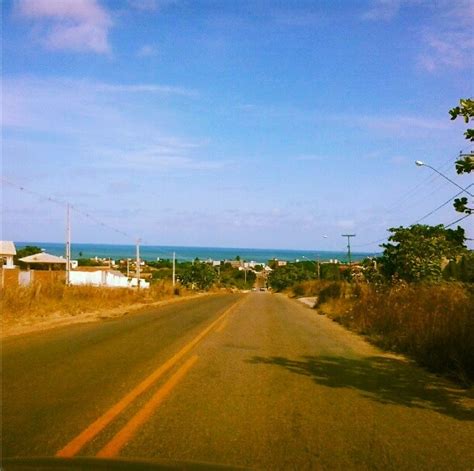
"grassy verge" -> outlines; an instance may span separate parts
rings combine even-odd
[[[174,297],[177,294],[184,294],[181,287],[176,293],[170,281],[160,281],[151,285],[149,289],[140,290],[124,288],[111,288],[87,286],[73,286],[67,287],[62,283],[38,283],[25,287],[9,287],[2,289],[1,309],[3,324],[9,324],[23,319],[38,320],[58,314],[66,316],[75,316],[82,313],[114,308],[136,304],[144,304]]]
[[[399,284],[381,288],[377,288],[364,284],[332,283],[322,288],[319,292],[316,308],[322,313],[358,332],[366,335],[374,342],[383,348],[407,354],[423,365],[434,371],[450,375],[468,383],[474,381],[474,286],[458,283],[418,284]]]

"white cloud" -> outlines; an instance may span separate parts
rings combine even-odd
[[[54,50],[67,50],[79,52],[89,51],[102,54],[111,52],[108,40],[108,34],[112,24],[109,13],[94,0],[76,0],[72,1],[58,0],[17,0],[16,11],[20,17],[31,19],[40,28],[41,42],[48,48]]]

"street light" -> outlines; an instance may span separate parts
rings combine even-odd
[[[464,192],[465,192],[472,197],[474,195],[467,190],[467,189],[462,187],[445,175],[435,168],[430,165],[423,162],[419,160],[416,160],[415,163],[417,166],[422,167],[422,166],[427,167],[431,169],[447,180],[454,185],[460,189]]]

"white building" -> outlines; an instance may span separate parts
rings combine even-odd
[[[117,287],[123,287],[125,288],[137,286],[137,278],[128,278],[119,271],[111,270],[99,270],[95,271],[70,271],[70,285],[89,285],[94,286]],[[150,284],[144,280],[140,280],[140,288],[149,288]]]
[[[8,269],[15,268],[13,258],[16,254],[16,249],[14,243],[11,241],[0,241],[0,256],[2,263],[3,268]]]

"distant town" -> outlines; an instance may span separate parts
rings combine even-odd
[[[144,260],[139,257],[115,259],[107,257],[81,257],[69,260],[64,256],[54,255],[37,246],[28,246],[17,249],[13,241],[0,241],[0,255],[2,259],[2,286],[8,285],[27,286],[37,281],[61,281],[69,285],[85,285],[124,288],[149,288],[151,283],[161,280],[170,280],[173,286],[178,283],[204,289],[209,287],[207,283],[202,283],[200,279],[206,274],[205,278],[217,282],[226,287],[237,287],[243,289],[268,289],[268,275],[275,269],[293,263],[305,265],[320,279],[325,265],[337,265],[342,272],[347,266],[336,258],[325,261],[313,261],[303,258],[291,262],[274,258],[264,263],[251,260],[247,261],[238,256],[233,259],[216,260],[209,258],[204,260],[178,261],[174,258],[169,259],[157,257],[155,261]],[[352,270],[360,265],[356,263],[351,265]],[[202,266],[200,271],[192,267]],[[214,272],[215,276],[208,276]]]

